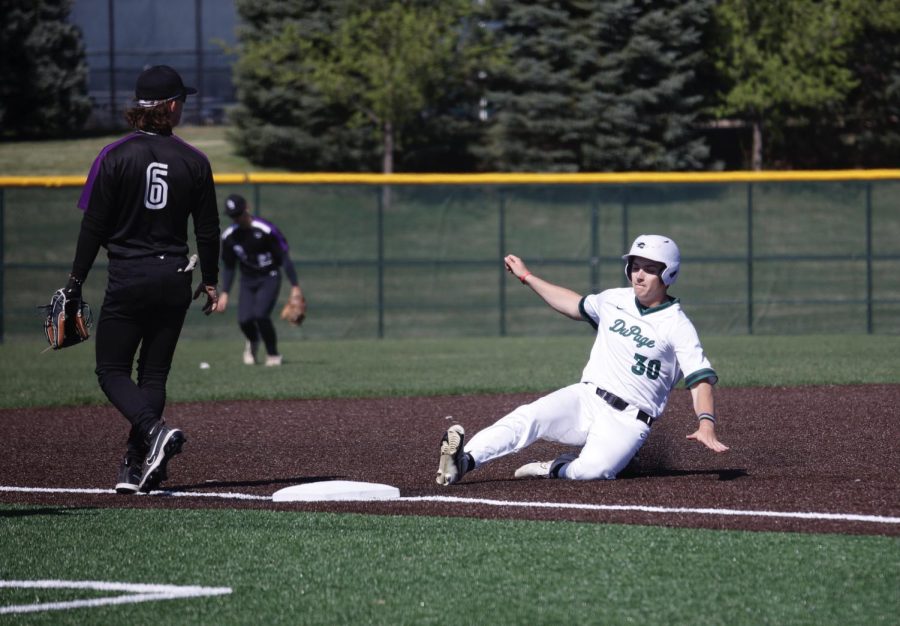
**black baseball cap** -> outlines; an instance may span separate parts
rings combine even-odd
[[[172,67],[165,65],[157,65],[144,70],[137,79],[135,89],[135,100],[141,103],[152,103],[186,97],[197,93],[197,89],[185,86],[180,75]]]
[[[241,195],[233,194],[227,197],[225,201],[225,214],[231,218],[235,218],[241,215],[246,210],[246,201]]]

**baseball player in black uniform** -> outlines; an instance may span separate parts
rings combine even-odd
[[[96,372],[100,386],[110,401],[132,423],[126,453],[120,467],[116,491],[125,494],[156,489],[167,476],[167,462],[180,451],[185,439],[182,431],[166,426],[163,415],[166,397],[166,384],[177,342],[192,296],[192,269],[197,257],[189,261],[188,218],[192,218],[202,278],[193,298],[206,294],[204,312],[208,314],[216,308],[219,244],[217,205],[210,163],[204,155],[174,135],[187,95],[197,93],[196,89],[185,87],[179,74],[169,66],[154,66],[141,73],[136,82],[134,105],[125,115],[134,132],[105,147],[94,161],[77,206],[84,212],[71,273],[65,290],[77,299],[101,246],[108,250],[108,283],[96,331]],[[131,378],[137,353],[137,382]]]
[[[282,267],[292,286],[291,297],[302,299],[302,293],[286,239],[279,229],[269,221],[253,216],[247,209],[247,203],[243,197],[235,194],[226,198],[224,212],[235,222],[222,232],[222,258],[224,267],[221,293],[217,311],[224,312],[227,306],[230,291],[235,275],[235,268],[239,263],[241,274],[238,319],[239,325],[246,339],[243,360],[245,364],[252,365],[256,363],[259,343],[261,338],[267,354],[265,366],[278,366],[282,364],[282,358],[277,349],[277,336],[271,316],[280,292]]]

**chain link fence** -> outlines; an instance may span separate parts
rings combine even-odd
[[[670,293],[679,298],[701,334],[900,334],[900,171],[874,172],[621,175],[217,175],[219,203],[230,193],[242,193],[256,213],[274,222],[286,234],[309,307],[308,319],[300,329],[280,327],[280,340],[327,338],[510,336],[575,334],[586,331],[557,314],[505,272],[502,258],[516,253],[541,277],[584,293],[627,284],[621,256],[639,233],[670,235],[682,248],[682,272]],[[73,255],[82,213],[74,207],[84,179],[0,178],[0,255],[0,329],[4,338],[36,337],[41,324],[36,308],[64,283]],[[185,338],[234,337],[238,330],[233,306],[227,313],[207,318],[192,308],[184,330]],[[101,252],[84,289],[97,315],[105,286],[105,252]],[[288,297],[286,281],[279,305]]]

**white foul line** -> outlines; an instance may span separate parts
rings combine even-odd
[[[824,513],[818,512],[789,512],[708,508],[688,508],[641,505],[609,505],[574,503],[521,502],[446,496],[403,497],[403,501],[422,501],[445,502],[502,506],[587,510],[606,511],[636,511],[640,512],[734,516],[790,518],[835,521],[851,521],[893,524],[900,524],[900,517],[892,517],[872,515]]]
[[[900,524],[900,517],[843,513],[804,512],[705,508],[690,508],[641,505],[628,505],[546,502],[513,501],[449,496],[420,496],[416,497],[402,497],[392,501],[409,502],[437,502],[463,504],[479,504],[488,506],[605,511],[631,511],[667,514],[690,514],[726,516],[785,518],[850,522],[862,522],[886,524]],[[154,497],[199,497],[246,500],[271,501],[272,496],[226,492],[198,492],[156,491],[149,494],[139,494]],[[0,486],[0,492],[55,493],[116,494],[113,489],[86,488],[51,488]],[[389,502],[393,500],[383,500],[379,502]]]
[[[0,580],[0,588],[79,589],[102,591],[123,592],[127,595],[122,595],[69,601],[5,606],[0,607],[0,614],[21,613],[124,604],[152,601],[224,595],[232,593],[232,589],[228,587],[208,587],[90,581],[37,580]]]
[[[272,496],[224,492],[185,492],[161,490],[145,494],[141,493],[135,494],[141,496],[150,495],[156,497],[203,497],[229,499],[272,501]],[[28,487],[0,486],[0,492],[45,493],[104,495],[116,495],[115,490],[98,488],[46,488]]]

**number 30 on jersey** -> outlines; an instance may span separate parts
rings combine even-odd
[[[646,375],[648,379],[655,380],[659,378],[661,367],[661,363],[659,360],[653,359],[648,360],[646,356],[636,353],[634,356],[635,362],[631,369],[632,372],[637,375]]]
[[[164,208],[167,204],[168,186],[166,179],[168,172],[168,165],[164,163],[153,162],[146,168],[145,208],[155,210]]]

